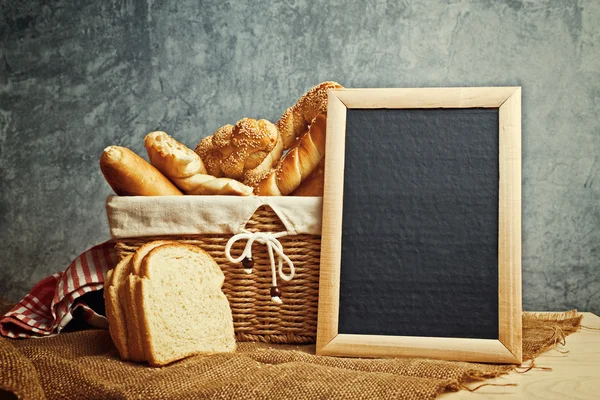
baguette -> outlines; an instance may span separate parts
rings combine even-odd
[[[231,178],[218,178],[208,174],[203,162],[196,153],[165,133],[160,131],[148,133],[145,138],[144,143],[152,165],[154,166],[167,177],[180,189],[186,194],[191,195],[251,195],[253,189]]]
[[[100,168],[106,180],[117,195],[126,196],[158,196],[181,195],[184,194],[160,172],[146,161],[130,150],[124,147],[116,146],[109,146],[103,152],[100,158]]]
[[[254,188],[255,194],[263,196],[276,196],[287,195],[291,193],[299,187],[302,181],[306,179],[315,169],[324,156],[325,150],[326,124],[326,116],[320,113],[312,122],[308,131],[298,139],[276,166],[271,171],[254,182]]]

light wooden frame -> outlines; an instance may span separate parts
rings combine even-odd
[[[329,91],[328,100],[327,137],[322,229],[322,239],[316,353],[321,355],[368,357],[418,356],[463,361],[517,363],[522,362],[521,238],[521,87],[473,87],[467,88],[352,89],[337,89]],[[499,339],[480,339],[344,334],[338,334],[340,285],[342,222],[346,112],[348,108],[359,109],[493,108],[499,110],[499,204],[498,261]]]

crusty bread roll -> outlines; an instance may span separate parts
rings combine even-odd
[[[232,313],[227,299],[221,289],[224,281],[224,274],[210,255],[197,247],[178,243],[162,245],[153,249],[143,258],[140,276],[135,276],[139,283],[136,287],[136,306],[141,316],[140,326],[145,354],[150,365],[159,366],[196,354],[204,354],[220,352],[233,352],[236,347]]]
[[[323,196],[324,190],[324,165],[325,157],[319,163],[313,172],[302,182],[298,188],[291,193],[292,196]]]
[[[255,194],[263,196],[274,196],[287,195],[291,193],[299,187],[302,181],[306,179],[314,170],[324,156],[325,150],[326,126],[326,116],[320,113],[312,122],[307,132],[299,138],[279,162],[277,166],[254,183]]]
[[[100,168],[106,180],[117,195],[130,196],[158,196],[181,195],[184,194],[160,172],[146,161],[142,158],[127,148],[118,146],[109,146],[103,152],[100,158]]]
[[[201,140],[195,151],[205,163],[209,174],[219,177],[226,177],[240,180],[245,183],[254,177],[266,173],[279,161],[283,151],[283,143],[282,138],[274,124],[265,119],[258,120],[247,118],[243,118],[234,125],[226,125],[220,128],[212,135]]]
[[[300,98],[296,104],[286,110],[280,119],[277,121],[276,126],[282,136],[285,150],[290,148],[301,134],[307,131],[309,125],[317,115],[326,113],[328,101],[328,90],[333,89],[340,89],[344,87],[335,82],[328,81],[320,84],[312,88],[304,95]]]
[[[251,195],[253,189],[231,178],[218,178],[208,174],[202,161],[196,153],[171,137],[164,132],[156,131],[148,134],[145,138],[144,142],[151,164],[167,177],[180,189],[186,194],[191,195]]]

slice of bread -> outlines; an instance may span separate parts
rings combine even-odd
[[[130,273],[135,275],[139,275],[140,273],[143,258],[153,249],[161,245],[168,244],[179,244],[175,241],[161,240],[155,240],[144,244],[137,250],[133,256],[132,262],[130,265]]]
[[[129,272],[132,256],[127,256],[116,265],[111,271],[105,284],[105,290],[104,294],[105,298],[106,314],[109,324],[109,332],[114,343],[117,348],[122,359],[126,360],[130,359],[130,353],[128,348],[126,315],[122,304],[119,297],[119,291]]]
[[[222,271],[210,255],[197,247],[178,243],[161,245],[151,250],[142,260],[139,282],[135,284],[136,305],[140,318],[140,327],[145,354],[150,365],[161,366],[191,355],[221,352],[231,352],[235,350],[235,340],[231,310],[227,299],[221,290],[224,279]]]
[[[127,330],[127,345],[130,359],[133,361],[140,362],[146,361],[146,359],[141,340],[138,318],[138,313],[135,304],[135,294],[133,290],[134,285],[133,282],[136,276],[129,274],[125,278],[119,289],[119,298],[125,317],[125,322]]]
[[[136,283],[136,276],[140,271],[143,258],[154,248],[164,244],[177,243],[173,241],[158,240],[146,243],[139,248],[133,256],[132,260],[129,264],[129,275],[122,286],[119,295],[125,312],[127,324],[127,330],[128,346],[131,360],[136,361],[146,361],[147,359],[141,339],[140,326],[140,317],[138,309],[135,305],[136,301],[136,295],[135,291]]]

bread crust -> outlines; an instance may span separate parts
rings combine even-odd
[[[192,245],[184,243],[173,241],[167,241],[167,243],[157,246],[150,250],[142,260],[140,271],[138,275],[142,278],[152,278],[149,271],[149,267],[148,263],[150,258],[153,254],[166,249],[173,248],[184,248],[190,251],[198,253],[209,258],[213,260],[214,264],[214,272],[218,274],[222,275],[222,271],[209,253],[202,249],[197,246]],[[224,279],[224,275],[221,284],[222,286]]]
[[[145,146],[152,165],[154,166],[168,178],[180,189],[186,194],[191,195],[251,195],[253,189],[233,179],[227,178],[217,178],[208,174],[202,161],[196,153],[164,132],[156,131],[148,134],[144,141]]]
[[[302,182],[298,188],[291,193],[292,196],[323,196],[324,190],[324,165],[325,157],[319,163],[313,172]]]
[[[154,131],[146,135],[144,142],[151,164],[164,174],[167,178],[183,178],[198,174],[207,174],[207,171],[202,161],[195,152],[173,138],[163,131]]]
[[[132,151],[124,147],[118,146],[109,146],[103,152],[100,158],[100,168],[106,180],[117,195],[124,196],[166,196],[183,195],[183,193],[160,172],[150,164]]]
[[[143,307],[140,302],[141,290],[141,286],[142,278],[137,275],[133,275],[131,279],[131,293],[133,314],[135,319],[134,320],[138,332],[139,342],[142,352],[144,356],[144,361],[148,361],[148,358],[150,353],[146,344],[146,340],[144,326],[144,322]]]
[[[125,322],[127,329],[127,345],[129,352],[129,356],[132,361],[141,362],[146,361],[145,353],[143,347],[140,334],[138,314],[135,306],[134,275],[128,275],[119,289],[119,297],[125,316]]]
[[[318,114],[311,123],[307,132],[299,138],[274,168],[267,174],[254,183],[254,190],[255,194],[265,196],[275,196],[288,195],[298,188],[301,184],[315,169],[324,156],[325,151],[326,131],[326,116],[323,114]]]
[[[177,243],[178,242],[163,240],[156,240],[143,245],[135,252],[129,265],[129,275],[121,290],[121,298],[125,308],[125,312],[127,316],[128,339],[130,355],[131,359],[138,362],[147,361],[147,354],[142,337],[141,328],[141,316],[136,306],[137,296],[136,292],[139,288],[139,284],[140,280],[139,275],[143,258],[153,249],[161,245]]]
[[[132,261],[130,264],[130,273],[134,275],[140,275],[140,272],[143,259],[151,250],[159,246],[166,244],[175,244],[179,243],[175,241],[163,240],[154,240],[156,241],[147,242],[137,249],[133,256]]]
[[[218,150],[223,154],[221,166],[225,176],[235,179],[241,179],[245,171],[252,170],[260,166],[264,159],[275,149],[279,134],[274,124],[267,120],[263,119],[257,120],[250,118],[243,118],[235,124],[229,136],[219,137],[218,131],[213,138],[213,142]],[[278,160],[282,150],[279,153]]]
[[[216,177],[224,177],[225,175],[221,167],[221,163],[222,153],[213,145],[213,137],[221,131],[225,131],[230,135],[234,125],[225,125],[217,130],[213,135],[203,138],[196,147],[195,151],[203,161],[208,173],[209,174]]]
[[[278,162],[283,152],[283,140],[275,125],[265,119],[257,120],[250,118],[243,118],[234,125],[226,125],[220,128],[212,135],[202,139],[194,151],[206,162],[208,172],[217,177],[226,177],[239,180],[246,185],[256,176],[265,174]]]
[[[312,88],[298,100],[296,104],[286,110],[280,119],[276,123],[277,128],[282,135],[285,149],[290,148],[294,143],[298,137],[307,131],[308,127],[316,116],[327,112],[328,96],[329,89],[341,89],[344,87],[334,81],[326,81]]]
[[[129,265],[132,259],[131,254],[119,262],[113,269],[110,275],[110,280],[105,281],[105,292],[104,292],[106,311],[106,316],[109,322],[109,333],[120,355],[123,360],[129,360],[131,356],[128,345],[128,339],[126,316],[124,306],[120,298],[120,288],[129,270]]]

